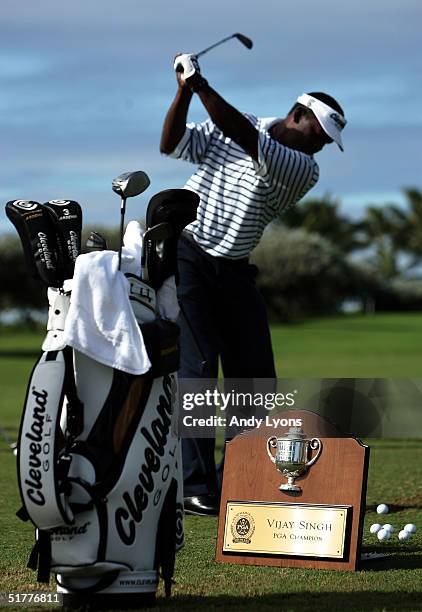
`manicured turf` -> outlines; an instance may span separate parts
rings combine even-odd
[[[215,563],[216,518],[185,517],[186,545],[177,558],[173,598],[165,600],[160,589],[160,608],[180,610],[292,610],[297,611],[422,610],[422,443],[418,440],[370,440],[371,456],[364,537],[364,551],[386,551],[387,558],[369,563],[359,572],[340,572],[223,565]],[[273,327],[273,337],[279,375],[285,377],[420,377],[419,371],[422,367],[422,314],[409,315],[380,315],[364,317],[347,317],[310,321],[299,325]],[[39,350],[40,334],[2,334],[0,340],[0,423],[1,427],[0,458],[1,505],[0,516],[0,591],[17,590],[23,592],[37,588],[33,573],[25,568],[27,558],[33,539],[32,528],[16,519],[14,514],[19,505],[15,476],[15,462],[4,437],[15,439],[27,380],[35,357],[10,357],[10,351]],[[378,518],[373,509],[382,501],[393,506],[387,520],[398,528],[410,521],[418,525],[418,532],[412,539],[400,543],[396,537],[382,544],[369,531],[369,525]]]
[[[369,377],[380,378],[422,378],[422,313],[401,315],[391,314],[346,316],[312,320],[296,325],[272,327],[272,336],[278,376],[284,378],[299,376],[305,378]]]

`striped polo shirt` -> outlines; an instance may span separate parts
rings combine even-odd
[[[266,226],[282,212],[299,201],[318,180],[319,168],[313,157],[287,147],[270,137],[268,130],[279,118],[258,118],[248,114],[246,116],[258,131],[258,163],[238,145],[224,134],[210,119],[202,123],[188,123],[184,135],[170,156],[200,165],[197,170],[185,184],[185,188],[196,192],[200,197],[197,219],[186,228],[205,251],[214,256],[235,259],[245,258],[258,243]]]

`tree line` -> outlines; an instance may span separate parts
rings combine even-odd
[[[258,281],[268,305],[270,317],[274,320],[288,320],[316,314],[330,314],[341,311],[346,303],[353,303],[354,308],[365,312],[400,310],[407,311],[422,310],[422,192],[415,188],[404,189],[405,206],[389,203],[382,206],[368,205],[360,218],[354,219],[340,211],[340,203],[330,196],[308,199],[288,211],[268,228],[261,242],[255,250],[252,258],[261,271]]]
[[[272,320],[289,320],[304,316],[338,312],[346,300],[354,300],[364,310],[422,310],[422,192],[415,188],[404,189],[405,206],[389,203],[382,206],[367,206],[361,218],[355,219],[341,211],[339,201],[329,195],[318,198],[309,198],[291,209],[268,227],[260,243],[252,255],[252,262],[257,264],[260,271],[257,281],[267,302]],[[11,233],[0,238],[0,311],[16,308],[23,319],[30,320],[34,309],[46,309],[46,288],[28,276],[19,239]],[[118,228],[97,227],[85,228],[82,243],[85,244],[90,229],[99,230],[107,239],[110,248],[116,249],[118,242]]]

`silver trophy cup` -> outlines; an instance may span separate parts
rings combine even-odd
[[[278,489],[285,491],[301,492],[302,488],[295,484],[295,479],[304,474],[310,466],[314,464],[320,456],[322,449],[322,443],[318,438],[308,439],[301,428],[297,427],[291,427],[285,437],[280,437],[272,436],[267,441],[267,451],[271,461],[275,464],[278,471],[288,478],[287,484],[282,484]],[[317,450],[316,454],[312,459],[308,459],[312,450]],[[271,450],[275,448],[275,456]]]

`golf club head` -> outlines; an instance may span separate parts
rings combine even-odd
[[[243,45],[249,49],[250,49],[253,47],[253,43],[251,39],[240,33],[236,33],[232,35],[237,38]]]
[[[151,199],[148,205],[146,215],[146,221],[147,227],[153,227],[159,224],[166,222],[170,224],[173,230],[173,235],[164,241],[163,245],[162,256],[159,258],[154,256],[150,257],[149,266],[151,270],[150,277],[155,284],[154,286],[158,288],[167,277],[175,275],[178,280],[177,265],[177,250],[178,240],[182,231],[185,227],[196,219],[196,213],[200,200],[199,196],[195,193],[186,189],[168,189],[155,194]]]
[[[105,238],[99,233],[92,230],[86,242],[86,247],[87,247],[93,250],[99,250],[97,251],[107,250],[107,242]]]
[[[113,179],[112,186],[113,191],[119,195],[124,199],[131,197],[137,196],[147,189],[150,184],[150,180],[146,173],[142,171],[136,171],[132,172],[126,172]]]
[[[160,242],[168,238],[173,235],[173,229],[170,223],[166,222],[162,222],[146,230],[143,236],[143,241],[145,242],[149,240],[155,242]]]
[[[143,240],[141,260],[141,276],[144,280],[149,281],[156,290],[162,282],[160,271],[161,269],[162,261],[157,248],[157,245],[164,242],[174,234],[173,229],[170,223],[166,222],[162,222],[146,230],[143,236]]]
[[[196,58],[198,58],[207,53],[218,46],[236,37],[243,45],[249,49],[251,49],[253,45],[252,40],[240,33],[235,33],[231,35],[224,38],[210,46],[195,54]]]
[[[146,223],[148,228],[164,222],[170,223],[173,229],[175,234],[180,234],[184,227],[196,219],[196,213],[200,200],[199,196],[195,193],[186,189],[168,189],[155,194],[151,199],[148,205],[146,215]]]

